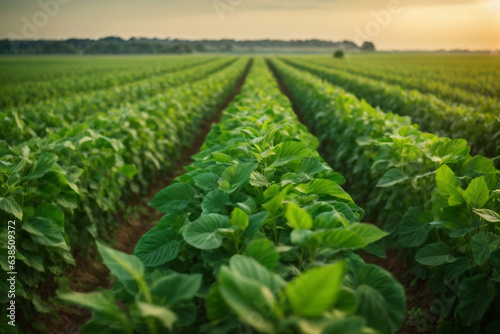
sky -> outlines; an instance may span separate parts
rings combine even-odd
[[[247,39],[306,39],[315,38],[336,41],[349,40],[359,44],[366,40],[373,42],[379,50],[422,50],[453,49],[488,50],[500,49],[500,0],[42,0],[0,0],[0,38],[37,39],[97,38],[108,36],[117,36],[127,39],[131,37],[146,37],[196,39],[215,39],[228,38],[240,40]]]

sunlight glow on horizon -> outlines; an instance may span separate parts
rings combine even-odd
[[[59,8],[47,18],[47,22],[39,21],[44,18],[38,14],[38,22],[43,24],[30,31],[25,26],[27,21],[33,25],[35,16],[42,11],[38,1],[22,0],[11,1],[0,0],[0,39],[15,36],[24,37],[23,30],[30,32],[28,39],[100,38],[107,36],[119,36],[126,39],[133,37],[196,39],[303,39],[315,38],[335,41],[350,40],[359,43],[364,39],[372,40],[379,50],[419,50],[454,49],[489,50],[500,49],[500,0],[357,0],[316,0],[305,2],[297,0],[237,0],[145,0],[141,1],[129,0],[118,1],[106,0],[41,0],[40,3],[60,3]]]

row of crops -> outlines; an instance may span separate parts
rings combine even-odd
[[[430,95],[422,82],[419,91],[403,81],[342,69],[331,60],[299,57],[240,58],[222,57],[172,57],[153,73],[119,62],[113,66],[81,69],[82,79],[71,81],[62,71],[47,75],[39,73],[14,81],[8,89],[44,87],[37,96],[29,93],[14,100],[1,97],[4,141],[0,141],[0,220],[16,219],[16,297],[29,321],[41,313],[54,313],[54,303],[68,303],[91,309],[93,318],[81,328],[86,333],[250,333],[395,333],[401,327],[407,311],[405,289],[387,270],[363,260],[366,254],[385,259],[385,249],[396,248],[402,261],[410,261],[414,278],[425,282],[436,298],[427,306],[436,320],[433,329],[442,332],[496,333],[500,282],[500,197],[499,172],[495,167],[500,129],[493,97],[484,96],[485,104],[452,103],[448,95]],[[244,84],[217,124],[213,125],[202,147],[186,171],[152,199],[150,206],[165,215],[141,238],[132,255],[120,252],[107,245],[118,225],[113,218],[126,207],[133,194],[141,194],[157,175],[169,173],[200,128],[225,102],[244,77]],[[112,289],[89,293],[70,292],[62,285],[57,299],[46,300],[40,297],[39,284],[50,279],[56,282],[75,264],[74,254],[94,244],[116,281]],[[8,273],[8,229],[2,225],[2,269]],[[58,91],[58,82],[69,81],[68,91]],[[11,332],[12,326],[1,324],[2,332]],[[5,292],[0,298],[1,303],[8,302]],[[302,126],[294,111],[304,120]],[[7,290],[3,276],[0,285]]]

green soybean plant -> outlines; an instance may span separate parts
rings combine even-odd
[[[353,251],[362,249],[388,235],[377,227],[360,222],[364,212],[340,186],[346,181],[325,163],[316,150],[318,142],[297,120],[286,97],[282,95],[264,61],[257,58],[240,93],[225,111],[221,122],[213,127],[202,148],[184,174],[156,195],[149,205],[165,214],[155,227],[144,235],[136,246],[134,255],[126,255],[130,267],[145,268],[135,276],[142,278],[151,291],[158,283],[155,279],[164,280],[181,275],[186,281],[201,278],[186,301],[190,306],[175,305],[177,289],[154,290],[150,300],[142,283],[131,287],[118,276],[118,282],[112,290],[100,293],[125,304],[124,315],[127,321],[115,321],[94,307],[94,318],[82,329],[104,330],[112,324],[118,330],[173,332],[230,333],[253,329],[263,333],[369,333],[378,332],[393,333],[399,328],[404,314],[405,300],[403,287],[386,271],[374,265],[368,265]],[[95,295],[64,294],[60,298],[88,307],[87,300]],[[149,305],[148,312],[139,309],[144,302]],[[171,312],[175,317],[163,317]]]

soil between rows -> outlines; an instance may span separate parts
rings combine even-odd
[[[235,86],[234,90],[218,108],[213,116],[205,120],[199,130],[197,135],[192,141],[187,149],[183,151],[174,168],[167,172],[154,178],[145,194],[137,196],[130,201],[129,206],[137,207],[138,216],[130,217],[126,216],[122,213],[116,217],[119,226],[122,226],[117,231],[111,242],[112,247],[125,253],[132,254],[137,243],[144,234],[154,227],[163,214],[150,207],[147,203],[161,190],[171,184],[172,180],[186,172],[183,167],[193,163],[192,156],[199,152],[213,124],[219,123],[222,117],[223,112],[240,92],[254,60],[250,59],[244,73]],[[85,293],[95,291],[99,288],[112,288],[113,282],[110,273],[99,258],[96,249],[92,247],[90,256],[83,256],[79,253],[74,254],[77,265],[66,273],[70,283],[70,287],[73,291]],[[42,316],[37,320],[47,327],[48,333],[75,334],[80,333],[79,327],[92,318],[89,310],[71,306],[57,305],[56,310],[58,317]],[[55,296],[55,283],[42,296],[45,301]],[[29,333],[38,333],[33,328]]]

